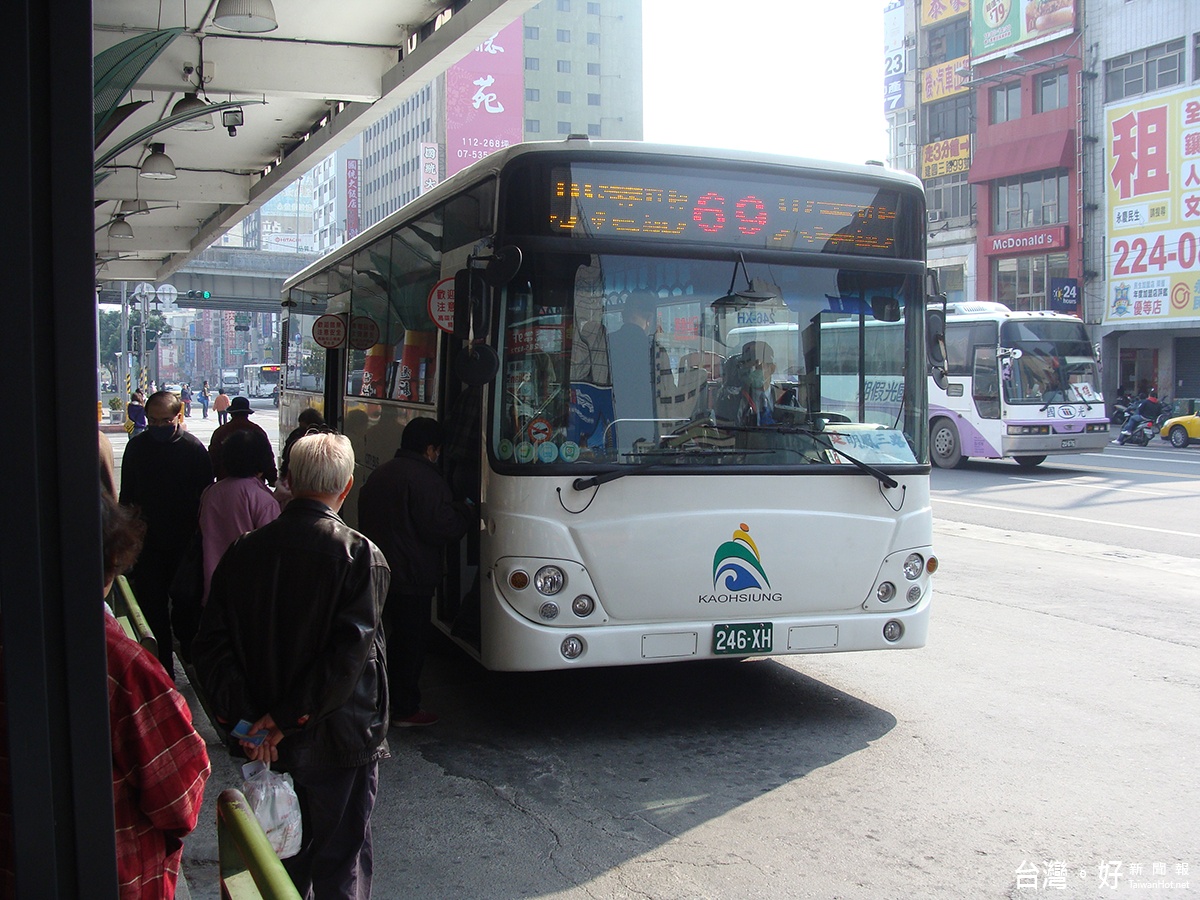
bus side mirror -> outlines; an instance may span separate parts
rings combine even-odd
[[[875,320],[886,322],[899,322],[901,318],[901,311],[899,302],[895,297],[881,296],[876,296],[871,298],[872,315]]]
[[[940,389],[945,390],[948,383],[946,364],[947,364],[947,353],[945,335],[945,312],[931,309],[926,311],[926,330],[927,352],[931,376],[936,384]]]
[[[454,363],[457,376],[464,383],[471,386],[482,386],[491,382],[497,374],[499,367],[499,358],[495,349],[484,343],[464,345],[457,353]]]

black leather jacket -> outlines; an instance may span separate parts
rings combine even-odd
[[[380,620],[390,574],[383,553],[321,502],[294,498],[277,520],[238,539],[219,562],[192,652],[201,684],[217,717],[230,729],[240,718],[253,722],[268,712],[286,736],[278,745],[280,770],[297,765],[357,766],[387,756],[388,703],[384,635]]]

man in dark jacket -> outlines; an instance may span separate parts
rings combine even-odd
[[[131,579],[137,600],[157,641],[159,658],[170,675],[174,678],[168,590],[182,556],[197,525],[200,494],[214,480],[208,452],[200,441],[182,428],[182,402],[173,393],[161,391],[152,395],[146,403],[147,429],[129,440],[123,455],[120,504],[137,508],[146,524],[144,549],[131,573]]]
[[[384,615],[389,644],[389,679],[392,689],[391,724],[398,727],[434,724],[437,716],[420,708],[419,680],[424,658],[432,596],[441,578],[444,545],[462,537],[476,518],[466,504],[456,502],[436,466],[442,443],[442,428],[434,419],[416,417],[405,426],[397,454],[371,473],[358,498],[358,524],[364,533],[379,545],[393,571]]]
[[[373,543],[346,525],[337,514],[353,483],[354,454],[348,438],[332,433],[308,435],[295,444],[289,461],[293,499],[277,520],[236,540],[219,562],[193,650],[198,675],[217,717],[230,728],[241,719],[251,722],[250,734],[267,732],[262,744],[241,743],[247,755],[291,773],[302,810],[301,852],[283,862],[302,897],[370,897],[372,864],[371,815],[376,794],[378,759],[387,757],[388,697],[382,613],[389,577],[386,559]]]

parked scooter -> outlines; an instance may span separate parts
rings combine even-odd
[[[1128,420],[1137,402],[1136,398],[1132,397],[1125,391],[1120,391],[1113,406],[1113,410],[1110,420],[1111,424],[1118,426],[1122,425]]]
[[[1131,444],[1141,446],[1148,446],[1154,436],[1158,433],[1154,421],[1135,415],[1131,415],[1118,435],[1117,440],[1119,445]]]

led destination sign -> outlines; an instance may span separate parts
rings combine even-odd
[[[552,167],[549,191],[548,233],[586,238],[639,239],[668,242],[687,241],[769,249],[797,250],[893,257],[905,255],[899,227],[899,191],[828,179],[777,176],[767,177],[757,173],[717,174],[680,167],[669,171],[644,167],[604,167],[591,164]],[[911,216],[919,209],[914,202],[907,213]]]

